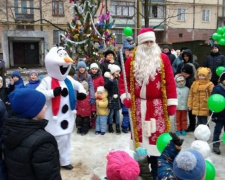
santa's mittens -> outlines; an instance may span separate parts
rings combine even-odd
[[[132,102],[131,104],[131,99],[125,99],[124,98],[123,103],[126,108],[131,108]]]
[[[170,136],[172,137],[172,141],[173,141],[175,145],[180,146],[182,145],[184,140],[183,139],[179,139],[181,138],[175,134],[177,133],[169,132]]]
[[[84,93],[77,93],[77,100],[82,100],[86,98],[86,94]]]
[[[59,96],[61,93],[61,87],[56,87],[53,91],[54,97]]]
[[[175,115],[176,111],[176,106],[174,105],[170,105],[172,106],[168,106],[167,108],[169,116],[171,116]]]

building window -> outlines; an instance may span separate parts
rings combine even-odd
[[[117,44],[122,44],[126,37],[123,35],[123,30],[118,29],[114,30],[116,29],[112,30],[112,33],[115,33],[116,37],[116,40]]]
[[[64,16],[64,5],[62,0],[53,0],[52,3],[52,15],[55,16]]]
[[[58,30],[53,30],[53,45],[59,44],[61,40],[60,39],[60,35],[66,33],[64,31]]]
[[[16,15],[21,14],[19,15],[23,14],[22,15],[32,14],[33,16],[34,12],[34,7],[33,0],[14,0],[14,4],[15,12]]]
[[[164,18],[165,16],[165,12],[164,14],[165,10],[165,6],[159,5],[151,5],[153,6],[149,6],[149,18]],[[144,13],[145,8],[143,4],[142,9],[143,14],[142,12],[143,15]]]
[[[209,22],[210,16],[210,10],[208,9],[203,9],[202,12],[202,21],[207,22]]]
[[[177,19],[179,21],[185,21],[186,19],[185,15],[186,9],[184,8],[178,8]]]
[[[135,3],[133,2],[123,2],[115,1],[111,1],[111,12],[112,16],[117,16],[126,18],[130,18],[128,17],[132,18],[134,17],[134,13]]]
[[[179,38],[182,38],[183,36],[183,34],[181,33],[179,33]]]

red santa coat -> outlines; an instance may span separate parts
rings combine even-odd
[[[161,86],[161,74],[157,73],[154,81],[149,80],[149,84],[140,86],[135,80],[135,88],[134,92],[135,94],[136,116],[136,124],[139,138],[140,146],[148,149],[148,155],[159,156],[160,152],[157,150],[156,143],[157,137],[166,131],[166,126],[163,111],[163,104]],[[166,54],[161,54],[162,59],[164,64],[165,78],[166,84],[167,104],[168,106],[173,105],[177,105],[176,91],[176,87],[173,73],[170,61]],[[131,56],[126,60],[125,67],[126,75],[128,90],[130,93],[130,70]],[[119,89],[122,103],[126,96],[123,75],[122,72],[119,81]]]

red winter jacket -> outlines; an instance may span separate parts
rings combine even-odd
[[[96,92],[97,91],[97,87],[102,86],[104,86],[104,82],[105,84],[104,79],[102,75],[100,75],[97,77],[92,79],[94,86],[94,91]]]
[[[93,109],[92,111],[92,105],[90,103],[90,95],[86,95],[88,96],[83,100],[77,100],[76,108],[77,112],[77,117],[78,115],[84,117],[89,116],[93,115],[92,114]]]

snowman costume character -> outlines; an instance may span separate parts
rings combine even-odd
[[[61,166],[67,169],[73,169],[73,167],[70,163],[70,136],[73,130],[76,116],[75,106],[76,102],[76,92],[78,91],[77,95],[77,99],[84,99],[86,96],[86,92],[81,84],[68,75],[72,65],[73,61],[68,55],[63,47],[52,47],[48,53],[45,58],[45,65],[47,70],[48,76],[43,79],[40,84],[37,88],[37,90],[43,93],[46,97],[46,102],[47,108],[45,116],[46,119],[49,120],[48,124],[45,129],[55,137],[57,141],[60,155],[60,162]]]

